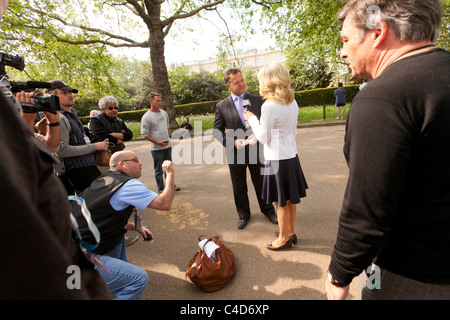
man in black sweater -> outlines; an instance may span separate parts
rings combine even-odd
[[[99,107],[103,112],[91,118],[90,129],[95,137],[92,142],[103,141],[108,138],[110,144],[109,149],[112,153],[126,149],[125,148],[124,141],[130,141],[133,137],[133,133],[126,125],[124,121],[117,116],[118,112],[119,104],[116,98],[112,96],[105,96],[99,102]]]
[[[329,299],[345,299],[352,279],[364,271],[374,262],[376,274],[371,274],[362,293],[362,299],[450,299],[450,85],[450,53],[433,45],[438,37],[442,15],[442,6],[439,0],[393,1],[353,0],[340,12],[338,19],[342,22],[341,38],[344,44],[341,57],[349,63],[353,76],[371,80],[363,91],[358,94],[353,101],[347,121],[344,152],[349,168],[349,176],[340,218],[337,239],[332,255],[326,282],[327,295]]]

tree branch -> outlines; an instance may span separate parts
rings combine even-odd
[[[117,48],[132,47],[148,48],[149,46],[149,41],[145,41],[140,43],[135,42],[133,43],[117,43],[106,40],[97,39],[93,40],[87,40],[79,41],[71,40],[66,38],[62,38],[58,36],[52,32],[50,32],[55,39],[60,42],[69,44],[74,45],[83,45],[98,44],[102,44]]]
[[[134,0],[126,0],[126,3],[128,3],[132,5],[132,6],[135,10],[135,14],[137,14],[144,22],[147,26],[149,30],[150,30],[152,26],[152,22],[150,17],[149,14],[147,14],[144,8],[140,5],[138,1]],[[147,12],[148,11],[147,2],[148,1],[144,1],[145,4],[147,8]]]
[[[191,17],[195,15],[200,11],[213,8],[221,4],[227,0],[217,0],[213,2],[208,4],[205,4],[191,11],[186,13],[178,12],[178,11],[172,16],[171,17],[164,20],[162,22],[163,25],[166,26],[173,23],[175,20],[184,19]]]
[[[234,58],[235,58],[239,65],[240,65],[239,58],[238,60],[237,55],[235,50],[234,43],[232,37],[232,36],[228,27],[228,25],[225,19],[222,17],[217,9],[217,7],[215,10],[219,17],[224,23],[227,30],[229,41],[230,39],[230,44],[233,51]]]
[[[171,28],[172,27],[175,20],[173,20],[173,21],[166,25],[163,30],[163,37],[165,38],[168,34]],[[174,14],[173,16],[174,16],[178,15],[182,13],[187,2],[187,0],[184,0],[180,5],[180,6]]]
[[[173,25],[173,22],[171,22],[171,23],[165,26],[163,30],[163,36],[164,38],[168,35],[170,30]]]
[[[252,2],[258,5],[260,5],[270,10],[273,5],[277,4],[281,5],[282,3],[282,1],[268,1],[264,0],[258,1],[256,0],[252,0]]]
[[[44,26],[39,27],[33,26],[26,26],[27,28],[34,29],[44,29],[51,33],[58,41],[70,44],[84,45],[98,43],[108,45],[114,47],[148,47],[148,41],[142,42],[137,42],[132,39],[122,36],[113,34],[109,32],[96,28],[88,27],[81,25],[70,23],[61,18],[57,16],[51,15],[41,10],[30,9],[37,13],[59,22],[66,26],[76,28],[85,31],[94,33],[105,36],[111,39],[123,41],[125,43],[115,43],[108,40],[104,40],[98,39],[92,40],[76,41],[67,39],[59,36],[50,30],[45,28]]]

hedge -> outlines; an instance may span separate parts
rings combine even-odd
[[[296,92],[295,97],[299,107],[305,107],[327,105],[335,105],[335,100],[334,91],[339,87],[331,87],[329,88],[323,88],[310,90],[300,91]],[[347,91],[346,102],[348,103],[352,101],[354,97],[359,91],[359,85],[349,85],[344,87]]]
[[[300,108],[303,107],[327,105],[335,105],[334,91],[339,87],[331,87],[329,88],[325,88],[301,91],[295,92],[295,98]],[[211,113],[215,113],[216,104],[221,100],[215,101],[203,102],[180,105],[175,106],[176,113],[176,117],[194,115],[199,115]],[[128,111],[119,112],[118,115],[123,121],[135,121],[140,122],[142,117],[149,109],[142,109],[144,110]],[[348,103],[352,101],[354,97],[359,91],[359,85],[343,86],[347,91],[346,102]],[[83,124],[87,124],[89,120],[89,116],[79,117]]]
[[[181,116],[198,115],[206,114],[211,113],[215,113],[215,109],[216,105],[220,100],[215,101],[203,102],[180,105],[175,106],[176,114],[177,117]],[[135,121],[140,122],[142,117],[149,109],[142,109],[144,110],[128,111],[118,112],[118,117],[125,121]],[[80,119],[83,124],[87,124],[90,118],[89,116],[80,117]]]

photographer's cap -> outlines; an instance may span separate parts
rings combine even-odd
[[[69,86],[64,82],[60,80],[52,80],[48,82],[52,85],[51,86],[50,90],[57,89],[64,91],[69,91],[73,93],[78,93],[78,90],[73,88]]]

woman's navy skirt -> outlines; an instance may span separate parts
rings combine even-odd
[[[296,204],[300,203],[300,198],[306,197],[306,190],[308,186],[301,167],[298,155],[295,157],[290,159],[274,161],[266,161],[263,181],[262,198],[264,200],[268,203],[278,202],[278,206],[286,206],[288,199],[292,204]]]

